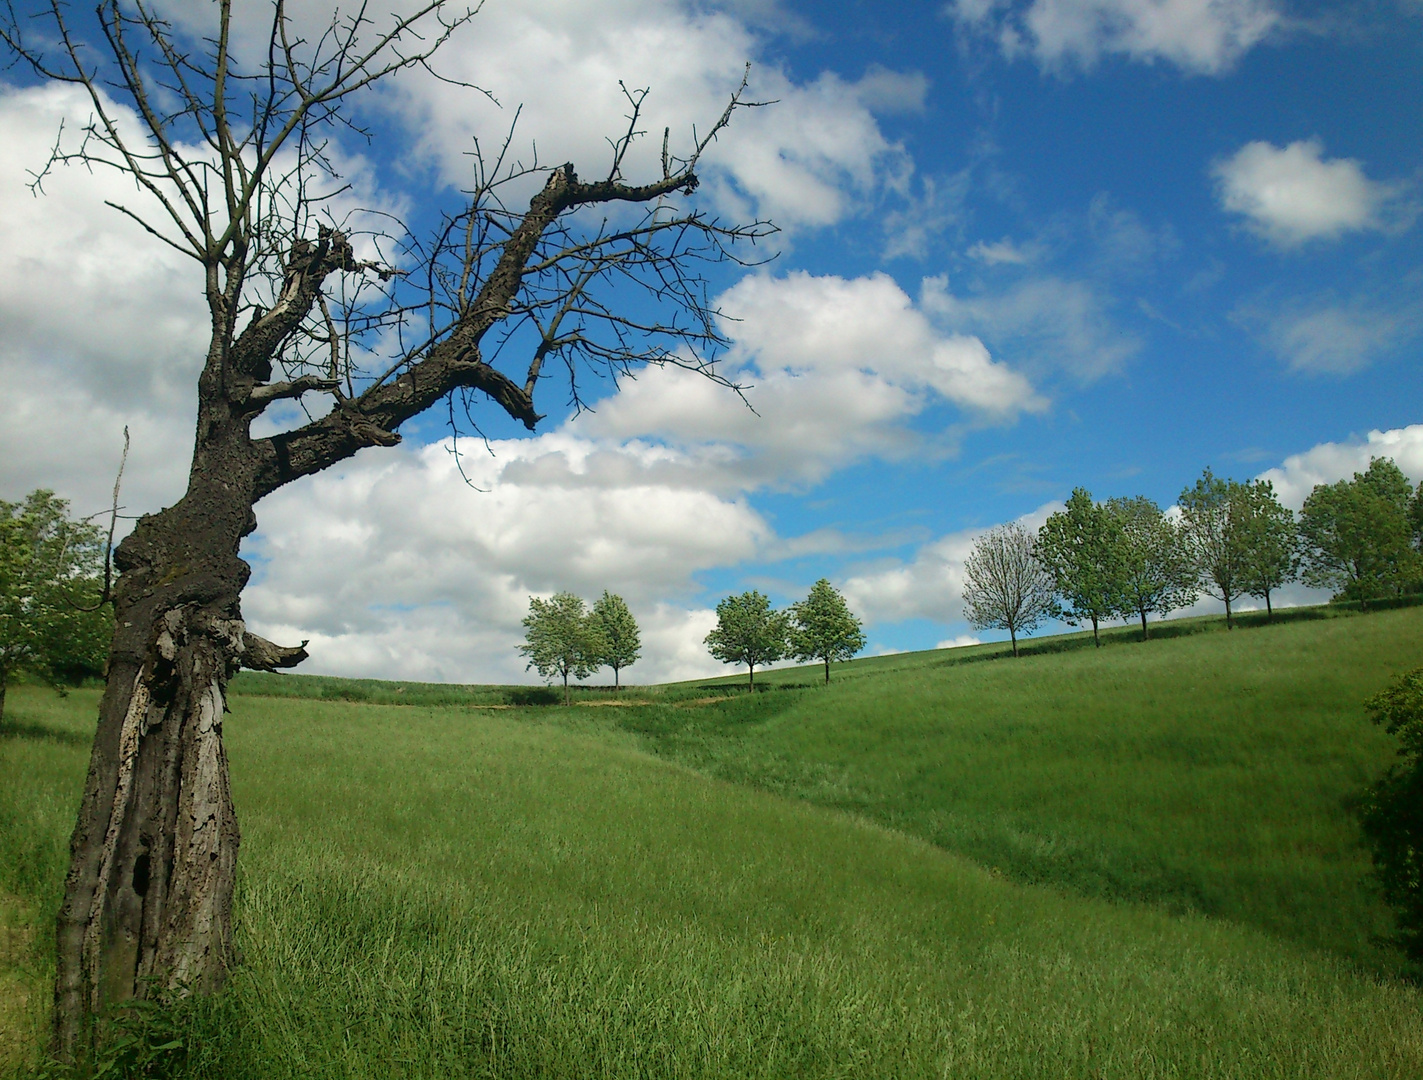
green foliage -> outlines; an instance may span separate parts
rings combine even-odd
[[[23,669],[56,686],[103,672],[113,624],[107,608],[98,606],[103,566],[103,536],[95,526],[68,518],[68,503],[47,490],[35,490],[20,503],[0,502],[0,717],[3,713],[5,687],[14,672]]]
[[[601,644],[598,659],[600,665],[612,667],[615,675],[615,686],[620,686],[620,670],[634,663],[640,657],[640,637],[638,625],[623,598],[605,591],[594,605],[589,617],[593,634]]]
[[[1299,524],[1304,560],[1303,579],[1308,586],[1337,589],[1335,598],[1366,601],[1382,596],[1397,596],[1419,576],[1419,556],[1413,545],[1413,492],[1410,484],[1390,458],[1375,458],[1364,473],[1355,473],[1352,480],[1316,486],[1304,502]]]
[[[1071,625],[1089,622],[1092,627],[1095,643],[1100,644],[1099,624],[1117,615],[1124,605],[1119,564],[1122,526],[1103,504],[1094,503],[1089,492],[1080,487],[1074,489],[1063,510],[1050,516],[1039,531],[1035,548],[1037,558],[1052,577],[1055,591],[1061,603],[1056,613]]]
[[[1234,480],[1215,477],[1208,467],[1194,486],[1181,491],[1178,502],[1182,513],[1180,535],[1185,558],[1189,560],[1195,572],[1197,584],[1209,594],[1224,602],[1228,627],[1232,625],[1232,602],[1246,592],[1245,584],[1249,534],[1245,525],[1249,514],[1248,487]]]
[[[1298,577],[1299,551],[1299,534],[1292,511],[1279,502],[1270,480],[1256,480],[1244,486],[1242,501],[1243,517],[1241,527],[1244,539],[1244,558],[1241,568],[1241,583],[1246,594],[1266,600],[1268,617],[1273,618],[1271,592]]]
[[[801,661],[819,660],[825,664],[825,683],[830,681],[830,664],[835,661],[847,661],[864,648],[866,641],[859,619],[850,611],[843,596],[823,577],[813,585],[806,599],[793,605],[790,614],[789,646],[792,656]]]
[[[748,665],[749,685],[754,685],[754,671],[757,666],[775,662],[788,654],[790,628],[788,615],[771,609],[768,597],[755,589],[741,594],[726,597],[716,605],[717,625],[705,638],[705,643],[712,656],[725,663]]]
[[[1423,667],[1404,674],[1383,691],[1364,702],[1372,720],[1399,739],[1399,758],[1368,791],[1361,810],[1361,823],[1372,848],[1375,872],[1387,899],[1397,910],[1398,940],[1413,962],[1423,967]]]
[[[1139,615],[1142,639],[1148,638],[1147,615],[1153,612],[1163,616],[1173,610],[1189,606],[1196,598],[1196,571],[1183,544],[1180,531],[1150,498],[1138,497],[1113,498],[1105,505],[1119,528],[1118,564],[1123,616]]]
[[[1004,629],[1009,631],[1013,651],[1016,656],[1018,633],[1028,633],[1056,611],[1054,583],[1050,574],[1035,556],[1035,537],[1018,522],[997,526],[979,537],[965,563],[963,593],[964,613],[973,629]]]
[[[566,704],[570,702],[568,676],[585,679],[597,669],[605,646],[597,628],[590,622],[584,600],[569,592],[559,592],[547,601],[530,597],[530,614],[522,621],[526,631],[526,643],[518,648],[529,659],[526,667],[535,669],[545,678],[562,677]]]

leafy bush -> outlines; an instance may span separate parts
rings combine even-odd
[[[1375,871],[1388,901],[1396,909],[1399,944],[1415,964],[1423,964],[1423,667],[1401,676],[1387,689],[1364,702],[1372,720],[1400,739],[1399,760],[1370,788],[1361,808],[1361,822],[1373,852]]]

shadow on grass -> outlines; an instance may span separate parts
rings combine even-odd
[[[48,741],[69,745],[86,745],[92,742],[94,735],[85,733],[52,728],[39,724],[21,721],[0,720],[0,740]]]

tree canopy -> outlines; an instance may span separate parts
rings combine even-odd
[[[529,659],[526,668],[533,668],[546,678],[561,677],[565,692],[565,704],[571,704],[569,676],[584,680],[599,667],[606,647],[598,626],[590,620],[584,600],[569,592],[559,592],[547,600],[531,596],[529,613],[523,621],[526,632],[526,642],[518,648]]]
[[[1120,529],[1119,549],[1123,615],[1139,615],[1143,641],[1148,638],[1147,614],[1154,612],[1163,615],[1193,603],[1197,594],[1195,569],[1183,548],[1179,529],[1164,514],[1157,503],[1144,496],[1109,499],[1106,505]]]
[[[781,660],[788,652],[789,619],[786,613],[773,610],[767,596],[754,589],[738,595],[726,596],[716,606],[717,624],[704,640],[712,656],[727,664],[746,664],[748,668],[748,684],[754,687],[754,668]]]
[[[1014,657],[1018,655],[1017,634],[1030,632],[1055,611],[1056,591],[1052,577],[1035,555],[1035,536],[1021,524],[1015,522],[998,526],[979,537],[965,564],[963,594],[965,613],[973,629],[1005,629],[1009,632]]]
[[[593,636],[600,644],[599,664],[611,667],[615,675],[615,688],[620,688],[620,670],[634,663],[640,656],[640,632],[636,621],[623,598],[605,590],[588,615]]]
[[[1281,504],[1270,480],[1256,480],[1245,486],[1242,502],[1244,514],[1241,526],[1244,537],[1244,559],[1241,569],[1241,583],[1246,594],[1266,600],[1268,618],[1273,619],[1272,592],[1298,577],[1299,535],[1294,516],[1290,509]]]
[[[813,585],[806,599],[796,603],[791,607],[789,641],[791,653],[798,661],[821,660],[825,666],[825,682],[829,683],[831,662],[848,660],[864,648],[866,641],[859,619],[851,612],[844,598],[831,584],[828,579],[822,578]]]
[[[101,604],[104,551],[103,535],[95,526],[69,519],[67,501],[44,489],[33,491],[21,502],[0,502],[0,720],[3,714],[7,684],[16,670],[25,670],[54,685],[103,673],[112,627],[108,606]]]
[[[1315,487],[1304,503],[1298,526],[1303,558],[1303,580],[1310,586],[1335,589],[1337,598],[1357,600],[1365,604],[1371,599],[1398,595],[1419,576],[1419,555],[1413,544],[1412,486],[1391,459],[1375,458],[1364,473],[1355,473],[1353,479]]]
[[[1096,646],[1100,646],[1099,623],[1117,615],[1123,606],[1120,563],[1121,526],[1116,517],[1102,504],[1094,503],[1089,492],[1080,487],[1074,489],[1063,510],[1050,515],[1039,531],[1035,548],[1038,559],[1051,576],[1060,605],[1059,614],[1071,625],[1090,621]]]
[[[1247,487],[1234,480],[1217,478],[1207,467],[1194,486],[1183,490],[1178,499],[1181,515],[1180,535],[1186,557],[1194,567],[1198,585],[1209,594],[1225,602],[1227,628],[1233,628],[1232,603],[1246,592],[1249,533],[1245,524],[1249,513]]]

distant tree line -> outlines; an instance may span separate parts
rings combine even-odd
[[[1149,634],[1147,617],[1188,607],[1202,592],[1224,602],[1228,627],[1234,627],[1234,606],[1244,596],[1262,599],[1273,619],[1273,593],[1292,581],[1335,590],[1334,599],[1368,602],[1423,592],[1423,485],[1416,491],[1390,458],[1374,458],[1366,471],[1331,485],[1316,485],[1298,516],[1281,504],[1269,480],[1238,481],[1216,477],[1209,468],[1178,497],[1178,516],[1169,516],[1151,499],[1140,496],[1096,502],[1085,488],[1075,488],[1062,511],[1053,514],[1035,534],[1018,523],[1002,524],[979,537],[964,567],[964,611],[973,628],[1007,630],[1016,656],[1018,638],[1051,617],[1092,628],[1097,645],[1102,621],[1139,618],[1143,641]]]

